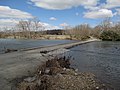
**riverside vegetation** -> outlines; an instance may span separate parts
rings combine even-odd
[[[102,23],[98,25],[93,28],[88,24],[84,24],[78,25],[74,27],[70,26],[67,26],[60,30],[61,29],[57,30],[45,30],[45,27],[41,25],[39,20],[36,18],[34,18],[34,19],[26,21],[19,21],[19,22],[15,27],[11,28],[6,28],[8,27],[1,28],[0,34],[0,38],[6,38],[29,39],[63,39],[80,40],[84,40],[88,39],[92,37],[104,40],[115,41],[119,41],[120,39],[120,22],[110,22],[112,21],[108,18],[104,20],[102,21],[104,22],[100,22]]]

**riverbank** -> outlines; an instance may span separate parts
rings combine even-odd
[[[12,90],[14,90],[15,86],[15,81],[16,83],[18,79],[16,78],[21,78],[23,77],[33,75],[36,70],[42,63],[43,62],[47,61],[51,56],[51,55],[55,55],[66,52],[69,50],[63,49],[60,48],[68,48],[81,44],[90,43],[88,42],[99,41],[95,39],[92,40],[84,41],[73,43],[66,44],[60,45],[48,46],[48,47],[32,48],[23,50],[16,52],[8,53],[3,55],[2,53],[0,56],[0,61],[1,59],[0,68],[0,90],[10,90],[12,87]],[[48,54],[42,53],[39,52],[43,52],[41,51],[49,52]]]
[[[96,79],[94,74],[90,73],[86,72],[88,73],[78,72],[78,70],[71,67],[70,64],[71,58],[69,57],[55,57],[52,59],[50,59],[43,64],[43,65],[38,68],[35,74],[36,75],[30,76],[28,77],[23,79],[23,81],[17,84],[17,86],[18,90],[111,90],[113,89],[109,89],[105,84],[103,84]]]
[[[75,38],[71,38],[70,35],[41,35],[39,36],[28,38],[16,36],[17,37],[11,36],[9,36],[4,39],[29,39],[42,40],[47,40],[45,39],[52,40],[77,40]]]
[[[68,35],[70,34],[66,35],[51,35],[47,34],[49,35],[37,35],[39,36],[35,35],[37,36],[26,37],[16,36],[12,36],[4,37],[4,39],[27,39],[25,40],[29,39],[40,40],[86,40],[92,37],[93,36],[91,36],[84,38],[80,37],[76,35]]]

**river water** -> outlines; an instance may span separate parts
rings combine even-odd
[[[66,54],[71,56],[75,59],[71,61],[74,68],[78,68],[80,70],[78,71],[85,72],[90,72],[94,73],[99,80],[113,88],[115,88],[115,90],[120,90],[120,42],[93,42],[89,43],[77,46],[70,49],[70,52],[66,53]]]
[[[29,40],[17,39],[0,39],[0,53],[5,53],[3,52],[7,49],[17,49],[17,50],[30,48],[37,47],[48,46],[62,44],[74,42],[75,42],[77,41],[65,40],[31,40],[33,39]]]
[[[72,67],[77,68],[78,68],[80,72],[89,72],[94,73],[99,80],[108,85],[111,87],[115,88],[115,90],[120,90],[120,42],[93,42],[85,44],[84,44],[71,48],[69,52],[65,53],[65,55],[69,55],[73,57],[75,59],[71,61],[72,63]],[[5,48],[14,49],[20,49],[44,46],[47,46],[61,44],[73,42],[77,42],[76,41],[64,40],[25,40],[7,39],[0,39],[0,53],[4,53],[3,52]]]

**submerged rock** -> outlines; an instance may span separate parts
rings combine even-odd
[[[6,48],[5,53],[8,53],[18,51],[17,49],[7,49]]]
[[[24,79],[24,81],[29,82],[29,83],[35,81],[36,79],[35,75],[34,77],[29,77]]]

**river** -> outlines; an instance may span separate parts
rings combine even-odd
[[[70,52],[66,53],[68,55],[73,56],[71,57],[75,59],[71,61],[72,63],[72,67],[77,68],[80,70],[78,71],[85,72],[90,72],[94,73],[99,80],[113,88],[115,88],[115,90],[120,90],[120,42],[93,42],[89,43],[77,46],[70,49]]]
[[[120,42],[109,42],[102,41],[104,42],[93,42],[76,46],[72,48],[71,48],[69,52],[65,53],[65,55],[69,55],[73,57],[74,59],[70,62],[72,62],[72,67],[77,68],[78,68],[80,72],[89,72],[94,73],[99,80],[108,85],[111,87],[115,88],[115,90],[120,90]],[[61,44],[73,42],[77,42],[76,41],[66,40],[26,40],[8,39],[0,39],[0,50],[1,54],[3,52],[5,48],[16,49],[20,49],[44,46],[47,46]]]
[[[17,49],[17,50],[30,48],[39,47],[46,46],[50,46],[55,45],[68,43],[75,42],[77,41],[67,40],[38,40],[26,39],[28,40],[20,39],[0,39],[0,53],[5,53],[3,52],[7,49]]]

